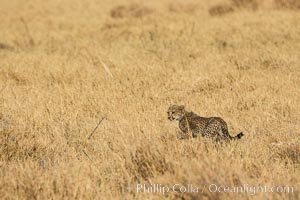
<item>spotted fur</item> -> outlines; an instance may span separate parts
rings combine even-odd
[[[171,105],[168,110],[168,118],[171,122],[175,120],[179,121],[179,128],[183,133],[192,137],[202,136],[203,137],[209,137],[216,141],[227,141],[241,139],[244,135],[242,132],[237,135],[233,137],[229,134],[226,122],[222,118],[218,117],[211,117],[207,118],[205,117],[201,117],[196,114],[192,112],[187,112],[183,106],[175,105]]]

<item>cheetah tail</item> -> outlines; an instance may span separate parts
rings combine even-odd
[[[234,137],[232,138],[235,139],[240,139],[245,135],[243,134],[245,133],[241,132]]]

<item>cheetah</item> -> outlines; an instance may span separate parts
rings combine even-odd
[[[171,122],[175,120],[179,121],[179,127],[183,134],[187,135],[194,138],[198,136],[207,137],[211,138],[217,142],[228,142],[228,141],[241,139],[244,135],[242,132],[233,137],[229,134],[226,122],[222,118],[218,117],[208,117],[210,118],[201,117],[196,114],[192,112],[187,112],[184,107],[185,106],[179,105],[171,105],[168,110],[168,118]]]

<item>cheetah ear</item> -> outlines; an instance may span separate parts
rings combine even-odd
[[[185,109],[184,105],[180,105],[179,108],[183,110]]]

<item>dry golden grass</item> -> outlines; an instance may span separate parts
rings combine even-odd
[[[300,165],[300,95],[299,91],[300,79],[300,12],[281,1],[248,4],[243,1],[175,1],[167,0],[146,2],[113,0],[93,1],[67,0],[38,1],[0,0],[0,7],[0,156],[0,197],[8,199],[149,199],[173,198],[191,199],[299,199]],[[217,149],[209,140],[201,138],[193,140],[177,140],[178,124],[169,122],[166,114],[169,104],[181,104],[203,116],[219,116],[227,121],[232,135],[242,131],[247,135],[239,141]],[[143,183],[169,185],[179,183],[201,186],[212,184],[238,186],[243,184],[277,186],[292,186],[295,190],[290,193],[258,193],[254,196],[244,193],[214,193],[207,190],[202,193],[169,193],[164,196],[159,193],[138,193],[135,185]],[[208,10],[217,5],[231,5],[235,8],[225,15],[210,15]],[[90,138],[88,138],[102,117],[106,117]]]

